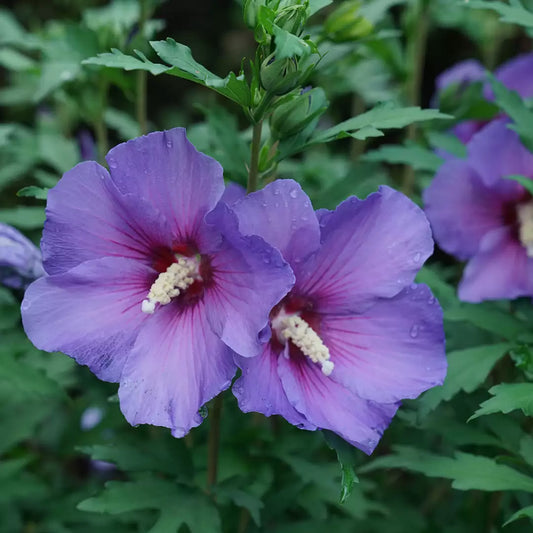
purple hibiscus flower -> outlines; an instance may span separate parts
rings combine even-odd
[[[30,241],[16,229],[6,224],[0,223],[0,283],[11,288],[20,289],[24,289],[30,283],[36,279],[44,275],[40,250]]]
[[[236,369],[232,350],[243,356],[258,355],[267,337],[269,311],[293,285],[293,273],[277,251],[258,237],[243,237],[238,231],[236,218],[225,204],[216,205],[224,191],[222,169],[216,161],[200,153],[187,140],[183,128],[143,136],[113,148],[107,156],[110,172],[94,162],[83,162],[65,174],[49,194],[42,243],[45,270],[48,275],[28,287],[22,306],[23,324],[30,339],[40,350],[63,351],[91,369],[102,380],[120,382],[119,395],[122,412],[131,424],[148,423],[172,428],[174,436],[182,436],[202,421],[198,408],[229,386]]]
[[[509,89],[516,91],[522,98],[529,98],[533,96],[533,52],[515,57],[502,65],[494,72],[495,77]],[[436,94],[433,99],[433,104],[437,105],[439,94],[452,85],[457,85],[460,91],[472,83],[485,81],[485,69],[481,63],[476,60],[469,59],[458,63],[442,73],[436,79]],[[490,121],[482,120],[466,120],[458,123],[452,128],[452,132],[465,144],[478,132],[486,126]],[[494,94],[489,84],[485,82],[483,90],[484,98],[488,101],[494,101]]]
[[[500,119],[490,124],[474,137],[467,146],[468,155],[466,160],[451,159],[442,165],[424,196],[425,209],[432,226],[435,238],[441,248],[461,260],[468,260],[458,292],[461,300],[475,302],[490,299],[515,298],[521,296],[533,296],[533,199],[526,189],[514,180],[502,179],[506,176],[520,174],[533,179],[533,156],[520,142],[518,135],[507,127],[509,122],[505,119]]]
[[[295,286],[270,314],[272,337],[258,358],[235,357],[243,375],[234,384],[233,391],[243,412],[257,411],[267,415],[280,414],[291,423],[308,430],[320,428],[333,431],[368,454],[372,452],[403,398],[414,398],[426,389],[443,382],[446,366],[441,308],[426,286],[413,284],[414,276],[434,248],[429,225],[422,211],[402,194],[384,186],[365,200],[350,197],[333,212],[322,210],[315,213],[308,198],[297,183],[291,180],[275,181],[260,191],[249,195],[234,205],[242,233],[259,235],[279,249],[294,271],[296,279]]]

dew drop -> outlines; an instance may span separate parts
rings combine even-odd
[[[416,325],[413,325],[410,331],[410,335],[412,338],[416,338],[418,336],[419,330],[419,326],[415,324]]]
[[[428,303],[431,305],[435,303],[436,302],[436,298],[432,295],[431,295],[428,300]]]
[[[280,192],[279,188],[274,188],[273,193],[273,194],[277,196],[278,194],[279,196]]]
[[[113,158],[108,158],[108,163],[110,168],[117,168],[117,163],[115,159]]]
[[[166,145],[168,148],[172,148],[173,147],[173,143],[171,139],[167,139],[166,144]]]
[[[289,192],[291,198],[295,199],[297,197],[297,193],[296,189],[294,189],[290,191],[290,194]]]
[[[413,260],[416,263],[420,262],[421,258],[421,254],[422,253],[418,252],[414,255]]]

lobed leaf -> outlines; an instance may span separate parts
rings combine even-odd
[[[517,409],[521,409],[526,416],[533,416],[533,383],[521,383],[507,384],[506,383],[493,386],[488,392],[494,396],[481,404],[479,409],[470,417],[470,420],[486,415],[501,412],[505,414]]]

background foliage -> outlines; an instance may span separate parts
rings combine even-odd
[[[252,165],[260,182],[280,177],[297,179],[318,207],[333,207],[351,193],[364,197],[384,182],[403,191],[417,201],[442,161],[435,151],[436,147],[461,155],[465,148],[447,132],[454,121],[502,111],[513,117],[524,144],[533,149],[533,127],[530,104],[501,86],[491,110],[480,105],[475,91],[444,103],[449,119],[429,108],[436,75],[462,58],[479,58],[489,70],[530,47],[533,33],[533,2],[425,0],[311,1],[312,15],[301,34],[277,20],[275,8],[246,25],[239,2],[198,0],[192,3],[125,0],[55,0],[47,3],[21,0],[0,9],[1,122],[0,127],[0,221],[14,225],[37,242],[42,228],[46,190],[81,159],[101,159],[110,146],[151,130],[185,126],[196,147],[221,161],[227,179],[244,185]],[[64,355],[38,352],[26,338],[20,324],[20,292],[0,288],[0,532],[253,532],[291,533],[318,531],[371,533],[476,532],[531,531],[533,512],[533,343],[531,302],[527,299],[471,305],[457,301],[456,290],[462,266],[438,250],[418,278],[432,287],[444,310],[449,372],[444,386],[428,391],[417,400],[405,402],[372,458],[346,445],[334,435],[299,431],[280,419],[240,413],[230,393],[224,397],[216,484],[206,482],[212,406],[206,406],[206,422],[179,441],[158,427],[129,427],[119,411],[115,385],[103,383]],[[294,87],[311,86],[313,91],[300,95],[299,90],[265,103],[263,54],[274,47],[276,61],[286,60],[297,75]],[[262,144],[254,163],[249,147],[262,122]],[[274,72],[271,83],[289,78]]]

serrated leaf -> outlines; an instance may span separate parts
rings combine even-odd
[[[341,468],[341,485],[340,502],[343,503],[347,500],[351,493],[355,484],[359,482],[358,478],[355,471],[355,467],[358,457],[356,449],[339,436],[332,432],[324,430],[322,432],[328,446],[336,451],[338,461]]]
[[[479,409],[470,417],[470,420],[486,415],[501,412],[505,414],[517,409],[521,409],[526,416],[533,416],[533,383],[515,383],[513,384],[500,384],[493,387],[488,392],[494,396],[481,404]]]
[[[521,490],[533,492],[533,479],[507,466],[496,463],[493,459],[486,457],[457,452],[454,458],[441,456],[407,446],[395,446],[393,454],[378,458],[361,468],[359,472],[367,472],[383,468],[404,468],[408,470],[421,473],[429,477],[439,477],[453,480],[452,487],[459,490],[479,490],[488,491]]]
[[[473,0],[464,4],[468,7],[475,9],[490,9],[500,14],[501,21],[509,23],[516,24],[527,27],[533,27],[533,13],[525,9],[519,0],[513,0],[511,5],[498,1],[491,1]]]
[[[358,131],[362,130],[368,132],[362,136],[357,138],[365,138],[365,136],[375,136],[384,129],[395,129],[404,127],[412,123],[417,122],[438,119],[448,119],[452,117],[445,115],[434,109],[422,109],[419,107],[413,107],[397,108],[390,104],[385,104],[347,120],[335,126],[324,131],[318,132],[311,139],[311,143],[320,143],[329,142],[333,140],[355,135]]]
[[[38,199],[45,199],[46,201],[48,189],[43,187],[31,186],[27,186],[16,192],[17,196],[22,197],[32,197]]]
[[[272,29],[275,40],[275,53],[276,59],[282,59],[296,57],[294,56],[304,57],[310,54],[313,50],[311,44],[284,29],[274,24]]]
[[[520,175],[511,175],[509,176],[504,176],[505,179],[507,179],[515,181],[521,184],[529,193],[533,195],[533,180],[530,178]]]
[[[444,161],[432,151],[420,145],[414,144],[401,146],[397,145],[385,145],[376,150],[366,153],[363,158],[364,160],[389,163],[394,164],[402,164],[409,165],[416,170],[423,170],[435,173]]]
[[[145,70],[154,75],[158,75],[168,71],[169,67],[165,65],[153,63],[146,58],[144,54],[136,50],[134,51],[138,57],[127,55],[115,48],[112,48],[110,53],[101,53],[94,57],[87,58],[82,61],[82,64],[105,66],[111,68],[118,68],[126,71],[139,70]]]
[[[107,483],[103,492],[99,495],[82,501],[77,508],[84,511],[115,514],[131,511],[150,509],[159,511],[159,518],[148,533],[168,533],[177,532],[181,525],[186,524],[192,533],[220,533],[221,529],[220,519],[216,509],[206,496],[187,487],[156,478],[148,478],[131,482],[120,482],[112,481]]]
[[[219,77],[211,72],[193,58],[190,48],[168,37],[166,41],[151,41],[150,44],[157,54],[161,59],[175,68],[168,69],[167,73],[182,78],[184,78],[212,89],[242,106],[248,106],[250,103],[250,90],[244,76],[236,76],[232,71],[224,78]]]
[[[419,401],[422,410],[427,412],[434,409],[441,401],[448,401],[462,390],[468,393],[473,392],[484,382],[494,365],[512,348],[511,344],[501,343],[503,344],[488,345],[453,351],[447,354],[448,368],[446,379],[441,387],[436,387],[424,393]]]
[[[529,518],[533,520],[533,505],[532,505],[519,510],[512,515],[503,525],[504,527],[513,522],[521,518]]]

